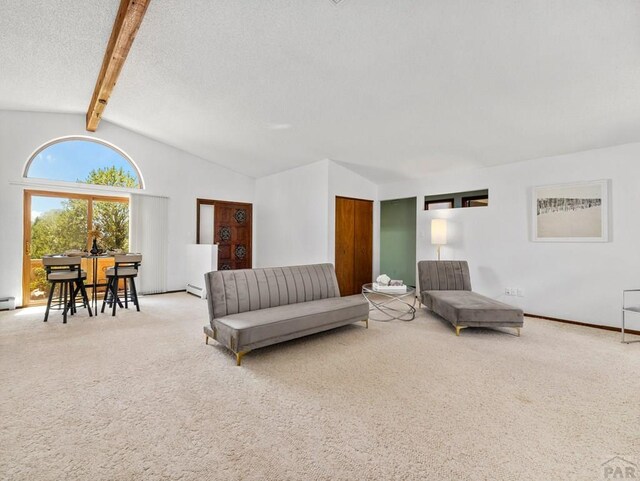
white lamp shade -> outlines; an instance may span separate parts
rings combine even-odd
[[[447,223],[446,219],[432,219],[431,224],[431,243],[434,245],[447,245]]]

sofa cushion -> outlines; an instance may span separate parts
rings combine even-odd
[[[335,270],[331,264],[317,264],[312,265],[219,271],[215,271],[205,274],[210,320],[240,313],[340,296]]]
[[[462,290],[471,291],[471,285],[469,269],[467,261],[418,261],[420,291],[449,290]]]
[[[457,326],[481,327],[486,326],[502,326],[521,327],[523,323],[523,311],[519,308],[506,304],[470,291],[457,290],[422,291],[423,302],[434,312]]]
[[[265,343],[270,340],[269,344],[276,342],[280,338],[292,339],[294,333],[301,333],[316,332],[323,329],[317,329],[326,326],[326,330],[338,325],[368,319],[369,305],[361,294],[352,296],[342,297],[336,297],[245,312],[229,315],[213,320],[212,325],[216,332],[216,338],[234,349],[239,350]]]

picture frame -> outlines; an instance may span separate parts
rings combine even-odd
[[[610,180],[596,180],[594,181],[536,186],[532,188],[532,241],[537,242],[609,242],[609,202]]]

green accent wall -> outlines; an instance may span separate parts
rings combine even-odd
[[[380,274],[387,274],[390,278],[403,280],[406,285],[416,286],[416,236],[417,198],[402,199],[381,201],[380,206]]]

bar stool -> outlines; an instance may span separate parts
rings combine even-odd
[[[128,305],[129,301],[133,302],[138,312],[140,311],[135,280],[137,276],[139,267],[142,261],[142,254],[119,254],[114,256],[115,260],[114,267],[106,269],[106,275],[108,280],[101,310],[103,314],[107,303],[112,309],[112,316],[115,316],[117,306],[128,309]],[[119,294],[119,281],[124,280],[124,285],[122,290],[124,303],[124,307]]]
[[[47,273],[47,279],[51,285],[48,298],[47,307],[45,313],[44,322],[47,322],[56,287],[58,287],[57,307],[53,309],[63,310],[63,323],[67,323],[67,315],[68,311],[72,315],[77,312],[76,297],[79,292],[82,296],[82,306],[87,308],[91,318],[92,314],[84,282],[87,276],[86,272],[81,269],[81,257],[45,256],[42,261]]]

